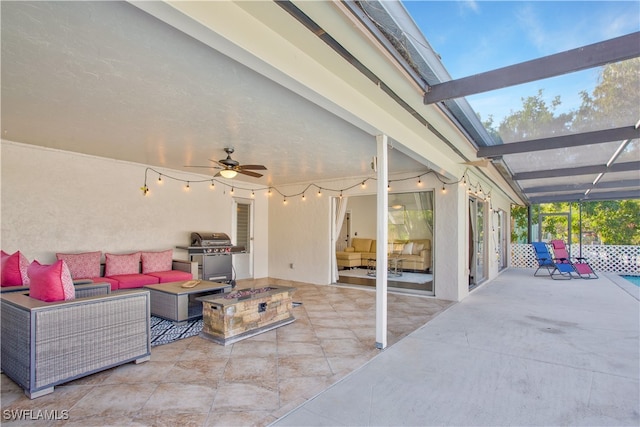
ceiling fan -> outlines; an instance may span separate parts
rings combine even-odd
[[[237,161],[231,158],[231,154],[234,152],[234,148],[224,148],[224,150],[227,154],[227,158],[216,161],[210,159],[210,161],[218,164],[221,166],[186,166],[184,167],[205,168],[223,169],[215,175],[230,179],[235,177],[238,173],[257,178],[264,176],[251,170],[266,170],[267,168],[263,165],[242,165]]]

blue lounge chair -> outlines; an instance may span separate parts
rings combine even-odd
[[[541,269],[545,269],[552,279],[571,279],[572,275],[575,271],[571,262],[567,259],[553,259],[545,242],[532,242],[532,245],[535,251],[538,264],[538,269],[534,272],[534,276],[539,276],[538,273]]]

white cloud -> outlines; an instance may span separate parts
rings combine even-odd
[[[480,10],[480,6],[477,0],[462,0],[457,2],[460,11],[462,15],[465,15],[467,11],[470,11],[477,14]]]

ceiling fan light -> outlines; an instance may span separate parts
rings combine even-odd
[[[220,175],[225,178],[230,179],[234,178],[237,174],[238,173],[234,170],[230,169],[225,169],[221,171],[220,170]]]

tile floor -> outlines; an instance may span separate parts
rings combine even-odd
[[[19,387],[5,376],[1,374],[1,425],[74,426],[263,426],[269,424],[355,370],[380,353],[375,347],[375,291],[335,286],[319,286],[296,282],[275,280],[268,283],[295,287],[294,301],[304,303],[293,310],[296,319],[294,323],[224,347],[198,337],[152,348],[151,361],[139,365],[127,364],[56,387],[54,393],[32,400],[26,398]],[[427,322],[448,307],[453,302],[410,295],[389,293],[388,298],[388,346],[392,345]],[[68,419],[55,421],[7,420],[7,413],[22,409],[38,414],[37,410],[68,411]],[[266,284],[258,281],[249,285],[262,286]],[[247,281],[238,285],[247,288]]]

